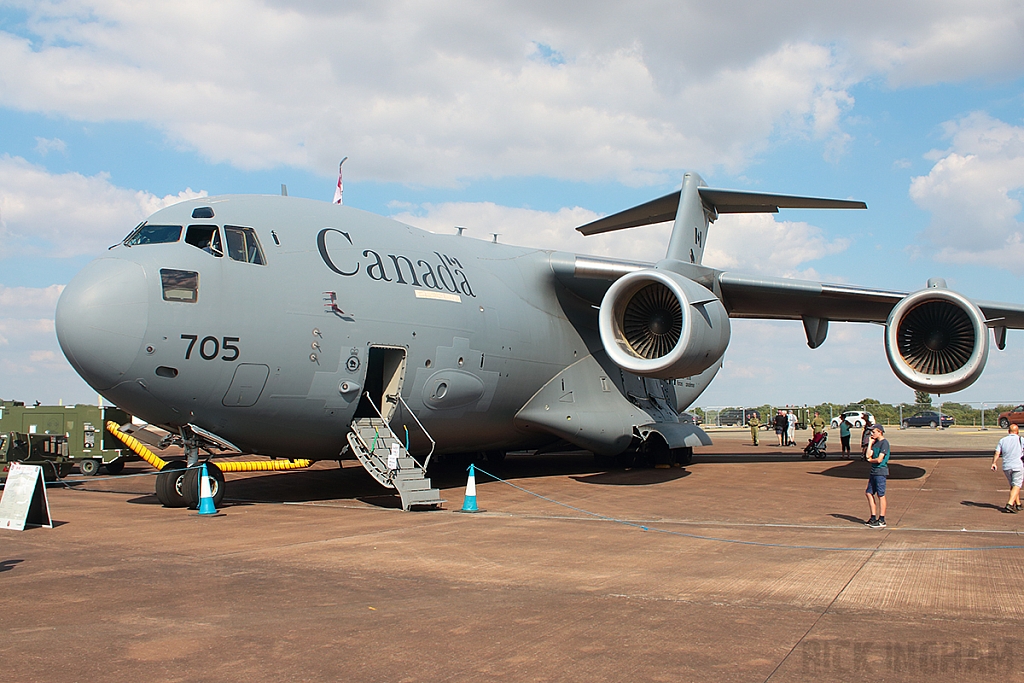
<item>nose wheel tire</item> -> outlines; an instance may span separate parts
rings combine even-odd
[[[189,468],[184,475],[182,485],[183,495],[187,502],[187,506],[191,509],[198,509],[200,502],[200,478],[202,467],[200,466]],[[210,483],[211,493],[215,507],[219,508],[224,497],[225,491],[225,480],[223,472],[213,462],[205,462]]]
[[[167,463],[163,469],[157,476],[155,490],[157,498],[165,507],[174,508],[181,508],[186,507],[188,503],[183,494],[183,480],[187,469],[187,463],[182,460],[174,460]]]

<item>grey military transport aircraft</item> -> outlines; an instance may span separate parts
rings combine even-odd
[[[824,343],[829,321],[885,323],[885,352],[895,374],[910,387],[936,393],[956,392],[977,380],[989,351],[988,327],[1002,350],[1007,328],[1024,328],[1024,306],[971,301],[935,279],[914,293],[737,274],[701,264],[708,227],[723,213],[776,212],[781,208],[867,208],[863,202],[712,189],[695,173],[686,173],[679,191],[577,228],[586,235],[675,220],[665,258],[652,264],[512,246],[455,235],[434,234],[347,206],[285,196],[225,196],[194,199],[160,210],[77,274],[63,291],[55,314],[60,347],[79,374],[110,402],[177,435],[188,459],[158,474],[157,493],[166,506],[184,505],[182,468],[215,449],[285,458],[358,459],[379,483],[399,490],[405,508],[442,502],[423,473],[433,455],[482,453],[499,460],[508,450],[582,448],[603,457],[639,451],[655,462],[689,461],[694,447],[712,444],[707,434],[680,414],[712,382],[730,340],[730,318],[801,319],[810,348]],[[223,496],[223,476],[211,462],[216,491]]]

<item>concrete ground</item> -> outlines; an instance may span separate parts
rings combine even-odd
[[[1024,515],[1002,514],[1008,488],[1002,474],[989,471],[991,451],[1002,432],[908,430],[889,434],[894,446],[887,530],[866,529],[865,464],[857,461],[800,459],[798,448],[751,447],[747,430],[721,430],[687,469],[598,470],[588,454],[508,458],[498,472],[508,483],[478,475],[478,505],[487,512],[461,515],[466,475],[453,470],[435,477],[449,501],[443,511],[407,513],[356,464],[321,463],[307,471],[229,476],[228,502],[214,518],[158,505],[150,476],[91,479],[72,476],[73,487],[47,490],[56,528],[0,532],[0,679],[16,681],[153,680],[166,681],[737,681],[1024,680]],[[147,465],[132,463],[124,473],[147,472]]]

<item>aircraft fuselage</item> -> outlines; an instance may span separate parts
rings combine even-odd
[[[537,448],[558,438],[550,432],[517,425],[516,414],[567,367],[593,355],[606,381],[638,406],[645,401],[661,410],[685,407],[707,386],[718,366],[687,384],[641,378],[621,371],[603,356],[594,307],[560,285],[552,270],[553,253],[455,236],[434,234],[352,208],[297,198],[250,196],[196,199],[161,210],[147,220],[151,241],[117,245],[74,278],[58,306],[57,325],[62,348],[78,372],[109,401],[151,423],[174,427],[192,423],[229,440],[245,450],[287,457],[337,458],[353,417],[383,411],[398,434],[407,426],[414,453],[427,443],[410,410],[437,442],[437,452]],[[218,243],[203,249],[200,238],[213,230]],[[200,206],[212,209],[210,218],[192,217]]]

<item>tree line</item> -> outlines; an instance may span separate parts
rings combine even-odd
[[[877,421],[885,425],[899,425],[901,418],[908,418],[925,411],[938,411],[939,407],[926,392],[915,392],[915,403],[887,404],[871,398],[865,398],[860,401],[844,404],[825,402],[814,405],[786,406],[774,406],[767,404],[756,406],[736,407],[748,411],[753,410],[757,411],[762,421],[770,420],[779,408],[807,409],[808,420],[815,410],[827,420],[848,411],[864,410],[872,414]],[[968,404],[943,401],[941,405],[941,413],[953,417],[957,425],[966,426],[982,426],[982,409]],[[984,410],[984,426],[996,426],[999,413],[1014,409],[1014,404],[986,406]],[[706,422],[714,422],[716,410],[707,411],[698,407],[694,407],[687,411],[697,415]]]

